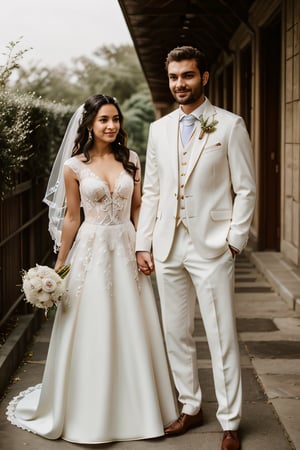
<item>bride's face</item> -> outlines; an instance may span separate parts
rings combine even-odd
[[[116,107],[112,104],[106,104],[101,107],[98,111],[93,121],[92,126],[95,141],[102,141],[106,143],[111,143],[115,140],[120,129],[120,119],[118,111]]]

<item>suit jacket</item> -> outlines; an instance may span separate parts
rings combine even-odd
[[[251,143],[243,119],[237,115],[212,105],[206,98],[203,115],[205,119],[209,116],[209,123],[213,118],[219,121],[214,132],[204,134],[203,139],[198,139],[201,125],[196,121],[197,128],[187,171],[184,195],[186,221],[191,238],[200,255],[206,258],[214,258],[225,252],[229,244],[241,250],[246,246],[255,204],[255,185],[253,160]],[[178,158],[178,129],[179,109],[154,122],[150,126],[146,159],[146,166],[142,202],[136,239],[136,250],[153,251],[154,257],[163,262],[168,256],[173,242],[177,219],[179,181]]]

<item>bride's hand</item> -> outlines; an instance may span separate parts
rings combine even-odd
[[[150,275],[154,270],[154,265],[153,261],[152,256],[150,252],[142,251],[138,251],[136,254],[137,264],[139,272],[140,271],[146,275]]]

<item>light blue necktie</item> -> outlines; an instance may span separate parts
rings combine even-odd
[[[181,139],[184,147],[186,145],[191,135],[194,125],[196,118],[193,114],[188,114],[190,115],[184,115],[181,120],[180,124],[181,132]]]

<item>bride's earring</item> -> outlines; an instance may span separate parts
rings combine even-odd
[[[92,129],[88,129],[88,140],[91,141],[92,141],[93,137]]]

